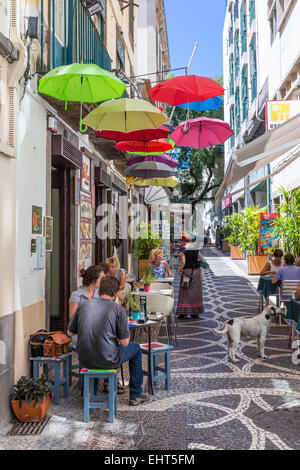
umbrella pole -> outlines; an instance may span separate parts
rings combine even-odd
[[[81,133],[85,133],[87,131],[88,127],[86,124],[83,128],[82,123],[83,119],[82,118],[82,91],[83,81],[83,77],[81,74],[81,93],[80,110],[80,120],[79,129]]]

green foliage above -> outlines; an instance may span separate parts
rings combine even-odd
[[[28,406],[34,399],[34,408],[39,402],[43,402],[45,396],[52,396],[51,386],[48,384],[48,380],[46,376],[42,375],[42,376],[38,378],[34,378],[26,376],[22,376],[18,381],[13,387],[13,391],[11,396],[11,400],[19,400],[19,406],[21,409],[21,402],[25,400]]]
[[[151,224],[145,222],[140,225],[141,230],[141,234],[137,242],[137,257],[140,259],[149,259],[150,254],[152,249],[160,248],[162,244],[162,238],[157,232],[153,232],[151,228]]]
[[[259,241],[260,215],[260,213],[266,212],[265,208],[263,209],[258,206],[249,206],[244,209],[241,213],[241,222],[238,235],[239,239],[239,244],[243,250],[243,251],[248,253],[248,255],[258,255]]]
[[[239,244],[239,231],[241,223],[242,217],[242,213],[238,212],[224,218],[224,235],[225,239],[229,244],[231,246],[238,246]]]
[[[281,192],[284,197],[284,201],[276,207],[280,214],[280,218],[274,223],[279,230],[280,236],[280,242],[282,250],[286,253],[292,253],[296,258],[300,252],[300,189],[293,191],[288,191],[281,187]]]

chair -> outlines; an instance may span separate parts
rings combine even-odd
[[[279,300],[281,305],[282,303],[286,305],[291,301],[298,286],[299,282],[299,280],[296,281],[292,280],[285,280],[287,281],[282,281],[280,292]],[[293,341],[294,333],[293,323],[292,325],[291,332],[290,341]],[[282,316],[280,314],[279,316],[279,323],[281,326],[281,320]]]
[[[171,386],[170,371],[170,353],[174,346],[166,345],[161,343],[155,342],[151,342],[151,361],[150,361],[152,372],[152,380],[154,385],[158,385],[158,381],[165,380],[165,389],[169,391]],[[141,344],[141,349],[144,354],[148,354],[148,344]],[[159,366],[159,356],[163,354],[164,358],[165,366],[163,367]],[[143,375],[148,376],[148,382],[149,380],[149,371],[143,371]],[[158,372],[164,373],[160,376]]]
[[[109,409],[109,422],[114,422],[114,416],[117,410],[117,380],[118,370],[103,370],[81,369],[81,373],[84,378],[84,421],[89,423],[90,415],[90,409],[101,408]],[[100,379],[108,379],[108,383],[109,391],[108,396],[101,395],[97,395],[97,391],[95,389],[95,378],[97,382]]]
[[[174,295],[174,290],[173,286],[168,283],[160,282],[152,282],[150,285],[150,290],[164,290],[168,289],[172,290],[173,294],[171,295]]]
[[[174,298],[166,295],[156,294],[151,294],[147,296],[147,312],[158,312],[169,318],[173,310],[174,306]],[[167,319],[164,319],[165,321],[166,332],[168,340],[168,344],[170,344],[171,337],[169,329],[169,325]],[[176,341],[177,344],[177,339],[175,330],[174,321],[173,323],[174,330]]]
[[[127,282],[125,283],[124,294],[124,299],[126,300],[129,296],[132,290],[132,289],[131,285]]]

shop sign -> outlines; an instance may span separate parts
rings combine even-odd
[[[81,193],[81,208],[80,231],[80,257],[79,255],[80,260],[86,260],[91,258],[92,254],[92,217],[93,217],[91,196],[83,193]]]
[[[232,197],[228,197],[228,198],[222,200],[222,210],[224,210],[229,206],[232,204]]]
[[[91,162],[89,158],[85,155],[83,155],[82,158],[82,169],[81,184],[81,188],[83,191],[90,192],[91,190]]]
[[[267,132],[279,126],[295,116],[300,113],[300,100],[281,100],[283,101],[277,100],[279,101],[266,101],[266,128]]]
[[[274,250],[279,247],[279,232],[277,228],[274,223],[279,217],[279,213],[260,213],[260,223],[259,246],[259,255],[271,255]]]

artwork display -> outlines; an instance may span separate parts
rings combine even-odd
[[[279,234],[278,229],[273,222],[280,217],[278,213],[260,213],[260,226],[259,249],[259,255],[271,255],[274,250],[279,247]]]

